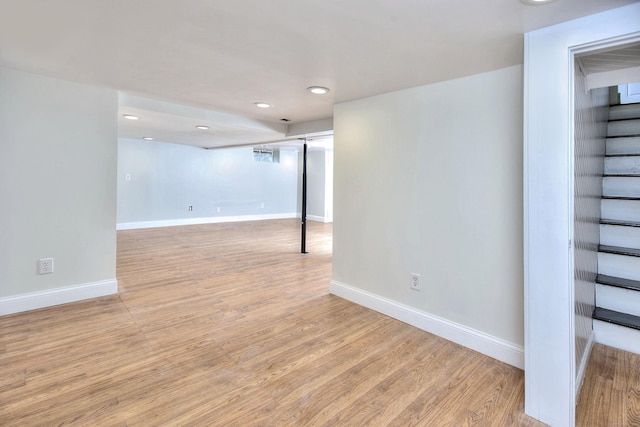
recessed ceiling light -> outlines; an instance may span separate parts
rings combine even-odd
[[[267,108],[271,107],[271,104],[270,104],[263,102],[256,102],[254,103],[257,107],[262,108]]]
[[[319,86],[312,86],[307,88],[309,91],[315,94],[325,94],[330,92],[330,90],[328,88]]]
[[[196,128],[201,130],[205,130],[209,129],[209,127],[204,125],[197,125]]]
[[[151,141],[155,139],[152,137],[145,137],[141,138],[144,140]]]
[[[521,2],[522,3],[526,5],[534,5],[532,6],[544,5],[552,2],[556,0],[520,0]]]
[[[133,120],[138,120],[139,118],[140,117],[133,115],[125,114],[122,116],[126,119]]]

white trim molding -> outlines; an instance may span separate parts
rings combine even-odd
[[[147,221],[118,223],[116,227],[117,230],[126,230],[163,227],[173,226],[192,225],[233,222],[267,220],[296,218],[296,213],[281,213],[277,214],[255,215],[229,216],[211,217],[189,218]]]
[[[329,223],[333,222],[333,218],[319,216],[313,215],[307,215],[307,219],[313,221],[325,223]],[[300,217],[302,216],[300,215],[299,215]]]
[[[524,348],[488,334],[397,302],[348,285],[332,279],[330,286],[330,293],[393,318],[425,331],[441,337],[508,364],[520,369],[524,369]]]
[[[0,298],[0,316],[23,312],[68,303],[110,295],[118,294],[118,285],[116,279],[107,280],[34,292]]]
[[[579,397],[585,374],[592,349],[595,342],[595,334],[593,330],[590,335],[579,365],[576,377],[576,390],[575,397],[577,402]]]

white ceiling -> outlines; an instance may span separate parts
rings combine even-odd
[[[0,66],[116,89],[124,93],[120,111],[141,115],[138,123],[121,123],[120,134],[124,137],[154,136],[157,140],[212,147],[278,139],[287,134],[283,117],[294,123],[330,117],[334,103],[470,75],[523,63],[523,32],[633,3],[638,0],[559,0],[544,6],[527,6],[516,0],[107,0],[0,0]],[[328,95],[312,95],[305,89],[313,84],[332,88]],[[256,101],[270,102],[272,109],[257,109]],[[193,127],[200,124],[211,126],[204,135]]]
[[[640,67],[640,43],[632,43],[625,46],[613,48],[608,48],[588,53],[588,54],[578,56],[578,60],[580,61],[583,71],[587,74],[599,73],[613,71],[625,68],[631,68]]]

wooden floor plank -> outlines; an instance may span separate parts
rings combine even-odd
[[[604,426],[619,427],[640,426],[640,355],[627,352],[599,344],[595,344],[585,375],[584,381],[577,407],[576,416],[576,425],[588,427]]]
[[[299,220],[272,221],[202,225],[117,232],[119,295],[0,317],[0,426],[74,425],[119,426],[177,425],[184,426],[220,425],[255,426],[359,425],[428,426],[542,426],[523,414],[524,380],[522,371],[327,293],[331,272],[331,224],[308,223],[308,254],[299,254]],[[639,359],[602,346],[595,347],[578,412],[579,425],[619,422],[640,425]]]

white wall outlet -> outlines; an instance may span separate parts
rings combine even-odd
[[[124,176],[125,181],[131,181],[131,175],[130,173],[126,173]]]
[[[260,208],[264,208],[265,206],[264,202],[263,204],[262,202],[260,205]]]
[[[44,258],[38,260],[38,270],[39,274],[46,274],[53,273],[54,271],[54,259],[52,258]]]
[[[417,290],[419,291],[421,289],[420,276],[419,274],[414,273],[410,273],[410,288],[413,290]]]
[[[220,213],[221,212],[221,208],[219,207],[217,207],[216,210],[217,213]]]

